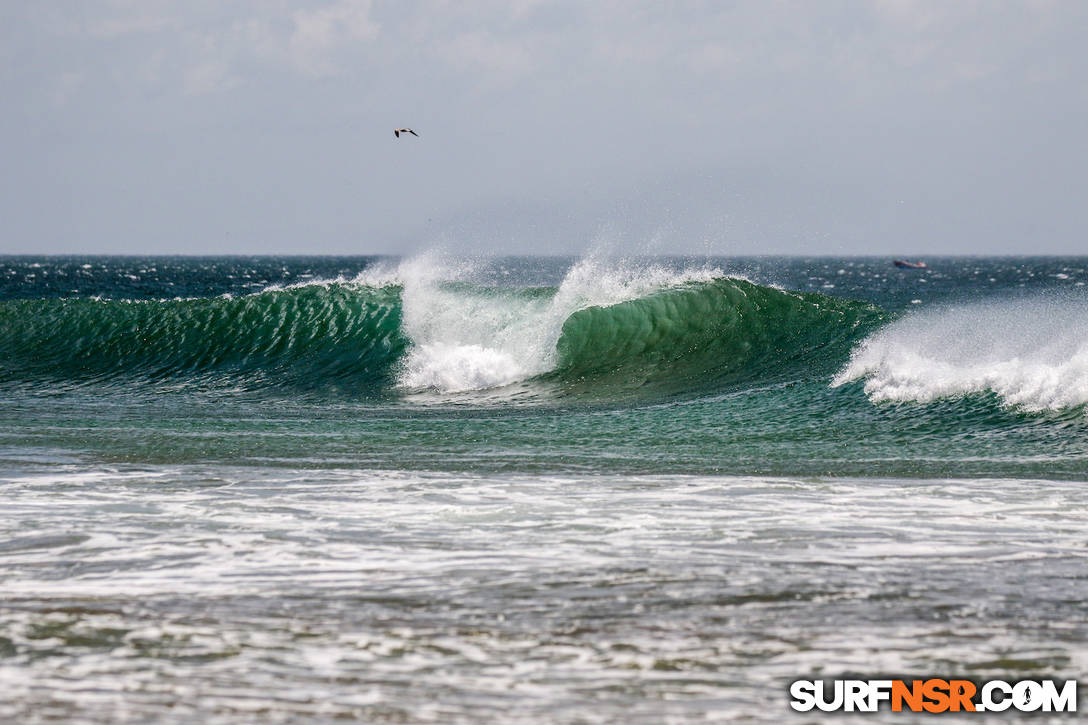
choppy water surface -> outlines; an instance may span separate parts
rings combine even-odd
[[[844,673],[1088,680],[1088,418],[1087,259],[931,259],[929,271],[902,271],[876,259],[556,260],[452,261],[423,259],[0,259],[0,692],[0,719],[15,721],[69,721],[668,722],[790,719],[789,681]]]
[[[3,689],[8,693],[0,713],[17,721],[34,715],[102,719],[197,715],[225,721],[246,717],[435,721],[466,720],[609,721],[785,716],[784,683],[811,672],[958,672],[973,676],[1084,673],[1088,665],[1088,604],[1084,602],[1087,517],[1080,483],[977,480],[921,481],[589,476],[472,477],[368,472],[264,471],[193,467],[165,470],[120,469],[27,475],[5,485]]]

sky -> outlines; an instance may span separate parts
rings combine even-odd
[[[433,248],[480,254],[577,254],[596,247],[645,254],[1088,254],[1088,3],[1077,0],[872,0],[665,2],[602,0],[596,2],[348,0],[0,0],[0,148],[6,169],[0,180],[0,254],[411,254]],[[414,128],[420,137],[393,137],[402,125]]]

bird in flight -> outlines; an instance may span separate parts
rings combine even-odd
[[[401,133],[409,133],[414,136],[418,136],[418,134],[409,128],[400,128],[394,130],[395,136],[399,138]]]

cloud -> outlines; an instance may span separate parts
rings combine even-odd
[[[494,80],[504,82],[529,73],[536,67],[540,53],[533,51],[530,44],[518,39],[498,37],[485,30],[478,30],[460,34],[442,47],[442,54],[447,60],[463,70],[475,73],[482,72],[487,74]]]
[[[343,0],[315,10],[299,10],[292,14],[293,29],[287,43],[288,53],[294,66],[305,73],[316,76],[331,76],[339,71],[335,60],[336,52],[343,46],[362,41],[374,40],[378,35],[379,25],[370,18],[371,6],[370,0]]]
[[[184,94],[197,95],[231,90],[270,73],[288,72],[306,77],[332,77],[351,69],[358,51],[377,40],[381,26],[374,20],[371,0],[327,0],[299,10],[294,3],[242,0],[226,3],[204,0],[181,2],[174,0],[101,0],[84,5],[78,14],[46,9],[41,12],[45,25],[58,35],[88,41],[94,64],[115,63],[107,72],[99,67],[100,80],[116,79],[123,85],[137,85],[148,78],[143,68],[153,60],[165,71],[157,75],[160,84],[174,83]]]
[[[546,0],[417,0],[57,0],[47,3],[0,3],[0,78],[10,110],[0,122],[13,138],[32,138],[42,127],[74,140],[70,156],[44,144],[18,148],[28,168],[41,168],[42,199],[62,178],[73,193],[99,194],[102,165],[83,139],[114,134],[111,173],[124,188],[180,190],[193,206],[216,206],[238,189],[253,189],[254,206],[223,207],[223,218],[252,226],[252,218],[278,219],[288,237],[290,218],[266,198],[291,199],[308,219],[327,218],[390,241],[410,236],[416,219],[459,218],[500,198],[548,199],[559,217],[605,215],[632,191],[643,219],[715,218],[750,216],[754,240],[774,225],[765,220],[798,217],[804,207],[813,235],[844,229],[913,238],[927,222],[933,239],[951,234],[942,220],[958,219],[963,230],[1023,229],[1045,217],[1068,229],[1088,228],[1073,182],[1085,159],[1083,95],[1076,92],[1088,66],[1079,31],[1088,17],[1088,3],[1014,0],[997,4],[927,0],[829,0],[816,4],[791,0],[740,3]],[[180,154],[205,154],[232,183],[216,191],[192,168],[159,178],[144,141],[163,138]],[[389,127],[409,123],[424,132],[425,143],[388,145]],[[683,188],[691,210],[679,213],[673,197],[639,190]],[[123,193],[112,200],[135,220],[143,208]],[[1025,179],[1063,179],[1043,194]],[[888,200],[915,199],[910,219]],[[50,220],[25,218],[30,237]],[[742,191],[749,205],[742,208],[726,188]],[[21,210],[9,202],[0,217]]]
[[[126,15],[95,19],[88,22],[87,29],[89,34],[95,37],[110,40],[130,35],[139,34],[154,33],[174,26],[175,22],[174,17],[158,14],[143,14],[139,9],[134,12]]]
[[[79,88],[85,82],[85,73],[78,71],[63,72],[54,87],[52,101],[55,107],[62,107],[66,105]]]
[[[232,72],[229,62],[223,59],[209,56],[196,64],[185,69],[183,76],[184,92],[193,95],[199,95],[229,90],[239,85],[240,81]]]

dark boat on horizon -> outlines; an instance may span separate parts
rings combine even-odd
[[[928,267],[925,262],[920,260],[914,262],[903,260],[894,260],[893,263],[897,268],[912,269],[924,269]]]

